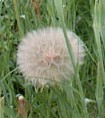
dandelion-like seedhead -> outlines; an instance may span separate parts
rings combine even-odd
[[[65,41],[64,35],[61,28],[47,28],[45,29],[40,30],[36,31],[33,31],[29,33],[23,38],[18,47],[17,58],[17,63],[19,67],[19,69],[23,74],[26,80],[31,81],[33,85],[41,85],[52,84],[66,80],[68,80],[74,72],[73,70],[73,66],[70,60],[67,48]],[[83,63],[84,55],[85,55],[84,46],[82,42],[79,38],[78,36],[77,36],[73,33],[69,31],[67,31],[67,35],[71,46],[74,57],[74,62],[79,65]]]

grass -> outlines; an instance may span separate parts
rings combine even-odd
[[[105,35],[104,31],[105,27],[105,17],[104,13],[105,9],[105,1],[103,0],[97,1],[99,0],[89,0],[85,1],[79,0],[43,0],[41,4],[41,0],[36,3],[29,0],[22,0],[18,2],[18,0],[0,0],[0,97],[1,95],[0,102],[0,118],[14,118],[19,117],[17,111],[19,105],[18,101],[16,97],[17,94],[22,94],[25,98],[25,100],[31,105],[26,109],[29,109],[28,118],[89,118],[105,118],[105,97],[104,93],[105,83]],[[70,57],[73,63],[73,58],[72,54],[71,47],[68,43],[66,32],[66,28],[76,33],[82,40],[86,46],[86,55],[85,62],[81,68],[77,70],[74,63],[75,76],[67,83],[63,84],[59,87],[53,88],[54,87],[48,88],[44,88],[43,90],[35,88],[29,83],[25,83],[22,75],[18,71],[16,63],[16,57],[17,47],[22,37],[29,31],[40,28],[49,27],[47,26],[62,27],[64,34],[65,38],[65,42],[67,46]],[[37,5],[37,7],[34,6]]]

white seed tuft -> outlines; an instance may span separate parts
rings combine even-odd
[[[23,38],[18,47],[17,58],[17,63],[19,67],[19,69],[23,74],[24,75],[26,80],[31,81],[34,86],[38,85],[53,84],[53,82],[60,82],[63,80],[68,80],[73,73],[74,73],[72,64],[70,60],[67,48],[62,30],[61,28],[47,28],[45,29],[39,30],[37,31],[33,31],[29,33]],[[76,65],[77,64],[81,65],[83,62],[84,57],[85,53],[84,49],[84,45],[77,35],[69,31],[67,31],[67,35],[69,39],[70,45],[71,45],[74,57],[74,61]]]

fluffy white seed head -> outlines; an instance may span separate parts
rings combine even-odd
[[[73,73],[74,73],[73,68],[73,66],[70,60],[67,48],[65,41],[64,35],[61,28],[48,28],[40,30],[36,31],[33,31],[29,33],[23,38],[18,47],[17,58],[17,63],[19,67],[19,69],[23,74],[26,80],[31,81],[33,85],[39,85],[52,84],[56,82],[60,82],[63,80],[68,80]],[[79,37],[77,36],[73,33],[69,31],[67,31],[67,35],[69,40],[70,45],[71,45],[74,57],[74,60],[75,64],[79,64],[79,65],[83,63],[83,61],[85,53],[83,44]]]

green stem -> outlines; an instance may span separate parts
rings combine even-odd
[[[22,37],[24,33],[23,32],[21,25],[19,14],[18,10],[17,1],[15,0],[13,0],[14,10],[15,10],[16,18],[19,30],[19,34],[21,38]]]

